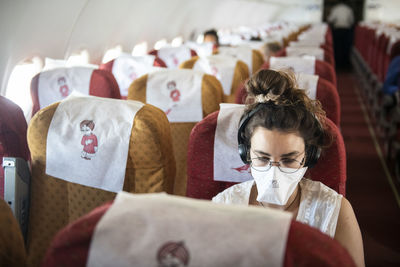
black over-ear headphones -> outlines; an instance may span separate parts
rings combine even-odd
[[[266,103],[260,103],[252,110],[248,113],[241,119],[239,123],[238,134],[238,151],[242,161],[246,164],[250,164],[250,161],[248,157],[249,153],[249,145],[246,141],[245,136],[245,129],[248,123],[255,113],[259,112],[263,108]],[[310,168],[314,167],[318,160],[321,154],[321,149],[317,146],[313,145],[309,145],[306,148],[306,158],[304,166]],[[318,119],[316,119],[322,133],[323,129]]]

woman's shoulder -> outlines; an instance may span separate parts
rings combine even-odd
[[[251,189],[254,183],[254,180],[248,180],[250,181],[243,182],[232,186],[226,189],[218,194],[212,198],[212,201],[216,203],[233,204],[248,205]]]
[[[301,189],[304,191],[308,191],[325,195],[332,195],[340,197],[343,195],[341,195],[331,188],[322,183],[318,181],[314,181],[306,178],[303,178],[300,182]]]
[[[302,195],[297,220],[315,227],[319,229],[323,232],[333,237],[335,233],[337,221],[341,206],[342,196],[332,189],[320,182],[307,179],[302,179],[300,183]]]

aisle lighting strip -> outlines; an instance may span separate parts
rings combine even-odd
[[[369,132],[371,136],[376,150],[382,166],[387,179],[395,197],[398,206],[400,207],[400,197],[398,192],[393,182],[393,180],[386,163],[383,157],[382,152],[373,129],[365,106],[361,98],[358,88],[358,86],[356,86],[355,90],[359,104],[360,104],[363,114],[365,120],[367,124]]]

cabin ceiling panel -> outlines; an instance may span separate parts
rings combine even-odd
[[[113,1],[105,0],[37,0],[33,1],[15,0],[1,0],[0,5],[0,31],[3,41],[0,45],[0,93],[4,94],[7,78],[15,65],[20,61],[33,56],[60,58],[66,58],[73,53],[84,49],[88,49],[92,63],[100,63],[102,57],[106,50],[118,44],[122,45],[125,52],[130,52],[135,44],[145,41],[152,47],[156,41],[165,38],[169,41],[180,35],[185,39],[194,38],[200,33],[209,28],[229,28],[241,25],[254,26],[270,21],[274,21],[283,18],[294,20],[307,18],[311,21],[319,21],[311,16],[294,16],[297,11],[290,12],[286,9],[304,10],[304,6],[316,3],[322,4],[322,0],[291,0],[287,1],[269,0],[260,1],[252,0],[120,0]]]

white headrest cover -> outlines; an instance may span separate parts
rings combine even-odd
[[[133,122],[136,114],[144,104],[140,102],[120,100],[89,96],[76,96],[72,95],[59,104],[54,114],[48,131],[46,149],[46,174],[71,182],[112,192],[118,192],[122,190],[125,176],[126,164],[128,156],[129,143]]]
[[[286,49],[286,53],[288,57],[294,57],[313,56],[319,60],[324,60],[324,51],[322,48],[314,47],[287,47]]]
[[[202,104],[202,84],[203,72],[196,71],[189,69],[168,70],[150,73],[148,76],[146,88],[146,102],[155,106],[156,106],[165,112],[170,122],[197,122],[203,119]]]
[[[315,73],[315,58],[313,57],[302,58],[298,57],[271,57],[270,60],[270,69],[277,70],[279,70],[290,69],[296,73],[300,73],[313,74]]]
[[[181,63],[191,58],[191,53],[190,48],[189,48],[185,46],[181,46],[179,47],[164,47],[159,50],[158,50],[157,54],[159,58],[160,58],[164,61],[168,68],[170,68],[175,69],[179,67],[180,63]]]
[[[215,135],[214,144],[214,180],[218,181],[241,182],[253,179],[251,175],[249,166],[244,164],[241,159],[238,152],[238,143],[237,138],[239,122],[245,106],[237,104],[220,104],[220,108]]]
[[[251,47],[247,46],[239,46],[235,47],[220,47],[218,48],[219,54],[224,55],[231,56],[246,63],[249,69],[249,73],[252,73],[252,53],[253,51]]]
[[[158,68],[153,67],[155,58],[156,57],[152,55],[136,56],[125,55],[117,58],[114,61],[112,69],[112,72],[117,82],[120,89],[121,96],[127,96],[129,87],[133,81],[141,76],[153,71]]]
[[[131,194],[121,191],[117,196],[113,204],[100,220],[96,227],[92,238],[88,256],[87,267],[117,266],[121,267],[136,266],[243,266],[283,266],[285,250],[292,214],[272,209],[216,204],[209,201],[191,199],[163,194]]]
[[[212,55],[212,56],[201,58],[197,60],[193,68],[194,70],[198,70],[214,76],[221,82],[223,89],[225,95],[230,95],[231,93],[232,86],[235,68],[238,60],[234,57],[222,55]]]
[[[38,81],[38,93],[40,108],[43,108],[49,105],[59,101],[65,98],[69,95],[74,91],[78,92],[84,95],[89,95],[90,91],[90,84],[91,78],[94,68],[84,67],[72,67],[70,68],[59,68],[46,71],[40,73]]]

